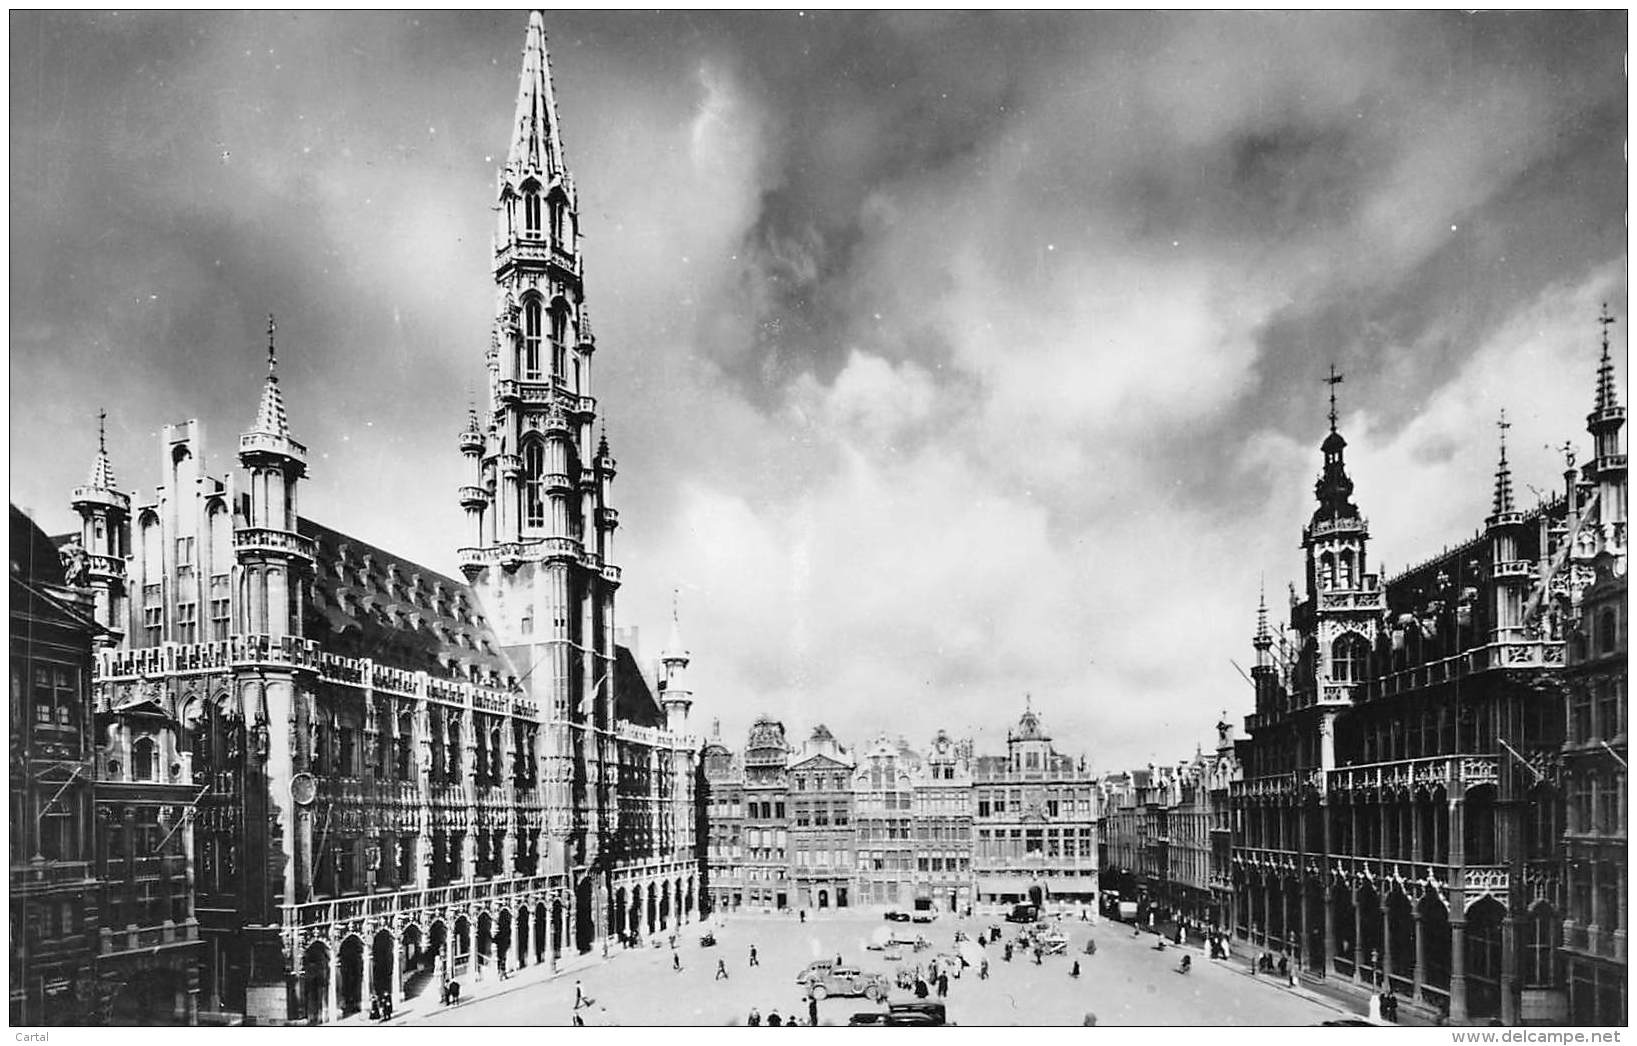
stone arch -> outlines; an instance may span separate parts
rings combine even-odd
[[[653,887],[651,883],[645,892],[646,904],[646,919],[645,924],[647,934],[652,934],[656,928],[657,901]]]
[[[614,932],[623,940],[628,931],[630,905],[627,888],[622,885],[615,892],[615,919]]]
[[[535,903],[533,925],[534,949],[536,962],[546,962],[550,945],[551,923],[550,911],[543,901]]]
[[[1426,968],[1421,971],[1421,983],[1438,991],[1447,993],[1450,984],[1451,938],[1448,907],[1436,889],[1429,887],[1423,891],[1417,909],[1421,915],[1422,933],[1425,943]]]
[[[1353,971],[1356,953],[1356,924],[1353,891],[1351,884],[1344,880],[1333,883],[1330,889],[1330,902],[1336,942],[1336,954],[1333,958],[1332,967],[1336,972],[1345,974]]]
[[[1363,968],[1359,971],[1360,979],[1379,985],[1381,980],[1382,960],[1382,922],[1380,894],[1374,882],[1361,882],[1357,890],[1355,902],[1360,935],[1359,942]]]
[[[1464,952],[1467,987],[1467,1010],[1469,1019],[1485,1019],[1499,1015],[1501,1007],[1502,981],[1503,921],[1507,913],[1505,907],[1491,895],[1484,895],[1467,907],[1465,915]]]
[[[453,938],[450,949],[449,974],[451,978],[464,974],[471,961],[472,951],[472,938],[471,923],[467,914],[461,913],[455,918]]]
[[[590,951],[595,940],[595,908],[591,877],[587,875],[579,880],[575,887],[573,909],[575,928],[575,949],[582,955]]]
[[[504,969],[512,960],[511,952],[513,933],[512,915],[509,909],[503,907],[495,918],[492,928],[492,949],[497,968]]]
[[[342,941],[338,950],[337,973],[337,1001],[338,1017],[343,1018],[363,1009],[365,970],[365,948],[360,936],[350,933]]]
[[[417,998],[432,978],[436,958],[427,946],[426,937],[419,925],[411,922],[403,924],[398,933],[398,946],[400,954],[400,976],[404,998]]]
[[[1394,982],[1405,982],[1398,986],[1408,988],[1415,964],[1415,938],[1414,905],[1404,891],[1401,884],[1396,883],[1384,894],[1383,907],[1385,914],[1388,940],[1384,952]]]
[[[369,987],[371,994],[390,993],[395,996],[399,986],[394,975],[397,957],[395,954],[397,943],[393,933],[390,929],[381,929],[374,936],[371,948],[369,975]]]
[[[550,930],[551,952],[554,960],[561,957],[564,949],[564,907],[561,899],[554,899],[551,906]]]
[[[316,940],[308,945],[303,953],[301,972],[302,1006],[302,1016],[311,1024],[323,1023],[332,1019],[336,1015],[331,1012],[330,995],[332,965],[330,947],[326,941]]]
[[[529,958],[531,935],[531,916],[529,906],[525,903],[520,903],[517,910],[515,922],[516,929],[515,954],[515,963],[518,968],[523,968],[529,964]]]
[[[488,972],[487,968],[493,959],[493,919],[486,908],[479,911],[477,923],[474,975],[481,976]]]

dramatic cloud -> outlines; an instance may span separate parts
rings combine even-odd
[[[1585,441],[1601,303],[1625,321],[1625,14],[554,13],[548,24],[568,159],[581,187],[598,395],[619,464],[621,624],[641,626],[652,657],[678,588],[703,720],[736,738],[764,710],[801,736],[819,720],[855,744],[882,730],[922,743],[940,726],[997,744],[1029,695],[1062,746],[1108,768],[1183,755],[1250,702],[1231,660],[1245,663],[1259,586],[1282,612],[1326,425],[1322,373],[1341,368],[1341,424],[1378,563],[1393,571],[1471,533],[1488,509],[1500,407],[1508,409],[1510,458],[1526,502],[1562,484],[1556,444]],[[127,485],[151,486],[157,427],[193,415],[206,420],[218,472],[255,405],[265,312],[278,312],[291,421],[315,455],[306,512],[447,571],[461,536],[455,439],[488,337],[490,197],[512,110],[521,16],[416,14],[18,14],[11,19],[13,498],[67,530],[66,493],[90,462],[95,408],[108,405],[116,468]]]

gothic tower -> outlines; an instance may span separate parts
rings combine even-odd
[[[613,533],[619,520],[608,499],[616,468],[605,439],[593,442],[596,403],[590,394],[593,342],[584,304],[577,189],[565,165],[541,15],[530,14],[509,151],[496,181],[494,264],[497,312],[486,358],[489,393],[482,417],[472,416],[458,443],[472,470],[469,484],[459,490],[473,544],[458,551],[461,564],[501,642],[547,721],[549,872],[580,869],[582,882],[598,864],[598,841],[613,830],[612,752],[607,732],[613,725],[614,603],[621,573],[613,561]]]
[[[1335,386],[1343,379],[1332,369],[1330,377],[1330,432],[1320,447],[1324,456],[1323,471],[1314,488],[1319,505],[1303,533],[1311,627],[1303,651],[1303,676],[1311,670],[1315,704],[1321,709],[1318,766],[1326,771],[1334,767],[1334,715],[1351,704],[1353,689],[1366,678],[1370,653],[1385,605],[1376,575],[1366,573],[1368,525],[1351,499],[1354,487],[1345,467],[1344,453],[1346,442],[1337,429]]]
[[[306,472],[306,448],[292,438],[276,372],[273,316],[268,317],[268,370],[255,419],[239,440],[239,459],[249,490],[241,501],[233,535],[239,616],[232,631],[243,639],[235,655],[239,711],[249,734],[243,772],[245,825],[267,825],[266,831],[245,831],[243,841],[243,889],[241,906],[250,971],[246,1005],[254,1012],[278,1013],[285,1007],[282,946],[278,932],[279,906],[295,903],[297,895],[297,821],[290,801],[298,719],[298,692],[313,690],[315,665],[302,642],[304,589],[312,574],[313,543],[298,533],[297,485]]]
[[[686,670],[690,662],[690,656],[681,639],[678,610],[673,604],[673,618],[671,630],[661,657],[662,677],[659,683],[660,699],[666,713],[668,731],[680,735],[686,731],[688,715],[692,705],[693,693],[686,677]]]
[[[1503,410],[1499,421],[1500,445],[1491,515],[1485,519],[1486,534],[1490,542],[1495,584],[1493,591],[1494,642],[1503,642],[1522,637],[1517,634],[1524,624],[1524,612],[1529,590],[1535,578],[1535,564],[1520,558],[1520,538],[1525,528],[1523,515],[1516,510],[1510,469],[1506,454],[1505,432],[1510,427]]]

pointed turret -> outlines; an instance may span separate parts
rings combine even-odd
[[[1609,329],[1615,322],[1605,303],[1598,322],[1602,330],[1594,409],[1588,416],[1588,430],[1594,441],[1593,457],[1585,469],[1585,478],[1597,491],[1597,520],[1603,548],[1613,554],[1623,555],[1626,545],[1627,456],[1623,449],[1622,431],[1627,410],[1619,405],[1610,348]]]
[[[85,552],[85,582],[93,589],[95,600],[95,619],[109,631],[99,635],[96,641],[99,645],[114,645],[123,632],[126,584],[125,556],[129,545],[130,496],[119,490],[106,448],[105,427],[106,411],[98,411],[99,429],[98,448],[85,485],[72,490],[71,503],[83,524],[78,544]]]
[[[1268,613],[1264,588],[1260,591],[1257,618],[1257,627],[1253,642],[1256,652],[1256,668],[1270,668],[1270,651],[1273,642],[1269,628]]]
[[[556,174],[561,168],[562,152],[554,94],[546,48],[546,37],[542,12],[535,10],[530,14],[523,53],[523,60],[513,125],[513,136],[508,155],[507,168],[515,172],[532,171],[545,175]]]
[[[306,470],[305,448],[290,437],[288,422],[276,375],[275,320],[268,314],[268,372],[255,422],[250,430],[241,435],[239,460],[251,479],[247,525],[235,530],[234,543],[239,565],[255,570],[262,580],[246,605],[248,631],[276,638],[302,635],[302,616],[287,596],[312,561],[312,542],[298,533],[298,485]]]
[[[661,656],[663,667],[663,679],[661,683],[661,701],[666,711],[668,728],[674,733],[680,733],[685,730],[693,695],[686,678],[686,670],[690,662],[690,656],[683,644],[680,633],[677,593],[673,589],[673,612],[671,629]]]

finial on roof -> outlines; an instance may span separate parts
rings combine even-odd
[[[274,338],[276,327],[273,314],[268,314],[268,372],[252,431],[274,435],[288,440],[290,436],[287,417],[276,375],[276,356]]]
[[[1601,338],[1601,355],[1598,371],[1598,380],[1595,410],[1601,412],[1618,408],[1617,393],[1614,381],[1612,360],[1610,354],[1609,327],[1616,322],[1608,310],[1608,306],[1605,301],[1597,323],[1602,327]]]
[[[106,409],[99,409],[98,415],[99,429],[98,450],[88,477],[87,486],[100,490],[113,490],[117,489],[112,467],[106,452],[105,429]]]
[[[1322,380],[1330,386],[1329,393],[1330,408],[1329,413],[1330,431],[1333,433],[1337,431],[1337,422],[1338,418],[1337,407],[1336,386],[1344,380],[1344,375],[1337,372],[1334,363],[1331,363],[1329,375]]]
[[[1506,449],[1506,433],[1512,424],[1506,420],[1505,408],[1501,408],[1499,419],[1496,424],[1500,434],[1499,443],[1500,451],[1496,474],[1493,508],[1493,514],[1509,513],[1514,512],[1513,489]]]

